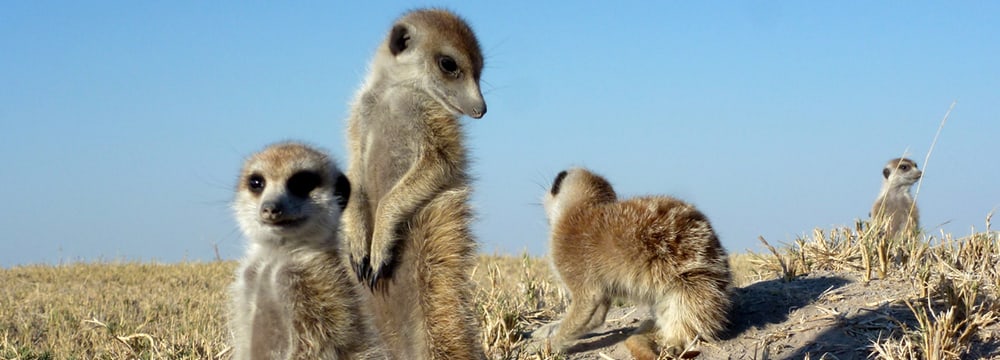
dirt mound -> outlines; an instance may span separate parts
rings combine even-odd
[[[903,299],[908,299],[916,306],[927,305],[910,281],[898,280],[874,280],[866,284],[851,277],[834,273],[814,273],[788,282],[773,280],[756,282],[734,290],[735,299],[730,329],[717,341],[700,343],[698,359],[801,359],[807,356],[816,360],[824,354],[833,355],[835,359],[866,359],[872,352],[874,343],[880,339],[899,338],[906,330],[918,328],[917,320]],[[568,359],[627,359],[631,358],[623,342],[648,314],[647,308],[619,307],[610,311],[605,324],[574,344],[568,351]],[[1000,357],[1000,330],[995,323],[971,343],[970,358]],[[544,346],[544,340],[535,339],[533,345]]]

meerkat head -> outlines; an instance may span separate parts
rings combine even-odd
[[[262,245],[277,245],[292,241],[322,245],[335,235],[339,226],[340,216],[350,196],[350,183],[327,155],[319,150],[297,143],[280,143],[268,147],[247,159],[240,174],[233,207],[239,225],[252,242]]]
[[[390,81],[410,83],[422,89],[451,112],[457,115],[464,114],[477,119],[485,115],[487,107],[481,92],[479,82],[484,62],[478,41],[473,31],[465,21],[453,13],[438,9],[425,9],[409,12],[398,19],[392,28],[387,39],[381,49],[377,67],[386,67],[383,76],[389,77]]]
[[[889,161],[882,170],[883,178],[883,182],[891,187],[902,187],[907,188],[917,182],[921,178],[922,173],[917,167],[916,163],[907,158],[897,158]]]
[[[612,202],[616,201],[616,194],[612,186],[606,179],[583,168],[572,168],[561,172],[555,177],[552,185],[543,198],[543,206],[550,224],[557,223],[566,209],[572,207],[582,205],[593,205]]]

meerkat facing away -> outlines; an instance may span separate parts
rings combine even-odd
[[[649,305],[656,323],[641,326],[636,335],[655,329],[662,346],[675,355],[697,336],[711,341],[726,325],[731,301],[728,288],[731,277],[726,254],[706,216],[689,204],[673,198],[662,196],[650,196],[619,200],[610,183],[602,177],[582,168],[574,168],[559,173],[543,200],[550,227],[552,263],[559,279],[571,295],[571,302],[566,315],[560,322],[547,325],[535,332],[550,337],[551,343],[557,350],[565,350],[568,342],[578,338],[604,322],[612,297],[624,297],[640,305]]]
[[[475,264],[475,245],[469,226],[471,211],[467,203],[470,193],[467,157],[459,118],[462,114],[481,119],[487,110],[479,86],[483,58],[475,34],[464,20],[446,10],[424,9],[406,13],[395,22],[385,40],[377,49],[368,74],[353,103],[347,130],[350,161],[347,173],[354,186],[354,192],[344,215],[344,232],[348,247],[348,259],[360,280],[377,291],[370,295],[377,326],[391,351],[399,357],[413,358],[470,359],[483,357],[472,294],[471,271]]]
[[[235,217],[249,244],[245,258],[241,260],[230,293],[230,326],[234,339],[234,359],[387,359],[368,314],[363,311],[359,288],[342,259],[338,231],[341,213],[350,196],[350,184],[328,156],[319,150],[297,143],[282,143],[270,146],[248,158],[241,172],[233,205]]]
[[[919,228],[919,213],[915,201],[910,193],[910,188],[921,178],[922,173],[917,167],[916,163],[906,158],[898,158],[888,161],[882,171],[883,177],[882,187],[878,196],[872,207],[870,215],[876,226],[884,226],[887,237],[895,237],[900,235],[908,237],[914,235]]]

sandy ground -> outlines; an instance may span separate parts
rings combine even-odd
[[[919,295],[909,281],[875,280],[866,284],[855,279],[831,273],[815,273],[789,281],[773,280],[758,282],[736,289],[730,329],[717,341],[700,343],[698,359],[801,359],[807,356],[818,360],[824,353],[828,359],[865,359],[871,354],[873,341],[882,338],[901,336],[901,326],[915,328],[916,321],[911,311],[904,302],[895,299],[917,299]],[[647,310],[630,307],[618,307],[610,311],[605,324],[574,344],[569,350],[568,359],[632,359],[623,342],[647,315]],[[1000,358],[1000,326],[995,324],[988,328],[971,344],[970,359],[985,358]],[[540,346],[542,340],[533,339],[531,346]]]

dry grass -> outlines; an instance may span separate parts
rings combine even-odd
[[[991,214],[986,218],[986,231],[955,239],[951,234],[943,234],[939,237],[920,235],[907,238],[888,239],[883,236],[880,224],[857,223],[854,228],[841,228],[825,232],[817,228],[810,237],[801,237],[779,250],[771,246],[761,237],[771,254],[750,254],[756,276],[778,278],[788,281],[812,272],[823,271],[854,275],[866,282],[878,279],[908,280],[915,291],[914,296],[886,300],[905,304],[913,314],[916,324],[901,322],[883,329],[885,334],[893,334],[898,327],[904,334],[877,339],[872,345],[872,356],[881,359],[958,359],[967,357],[973,342],[995,342],[991,334],[981,334],[980,330],[997,322],[1000,309],[1000,236],[990,228]]]
[[[227,335],[224,324],[225,288],[232,280],[236,262],[161,264],[111,262],[107,263],[82,263],[54,266],[32,265],[0,270],[0,283],[4,284],[0,296],[0,359],[177,359],[181,358],[228,359]],[[559,317],[568,303],[568,297],[555,285],[545,259],[525,257],[483,256],[474,274],[480,290],[476,297],[482,316],[483,341],[491,358],[557,359],[562,357],[548,349],[527,349],[523,337],[527,331]],[[738,267],[746,267],[748,263],[744,261]]]
[[[222,307],[225,299],[224,289],[231,280],[235,263],[187,263],[167,265],[128,263],[75,264],[55,266],[33,265],[0,270],[0,282],[3,286],[0,296],[0,359],[113,359],[136,358],[214,358],[226,349]]]
[[[113,263],[74,264],[54,266],[22,266],[0,271],[0,359],[229,359],[224,320],[225,287],[232,281],[235,262],[169,264]],[[958,239],[946,234],[937,238],[886,240],[878,237],[877,228],[861,222],[850,228],[820,230],[762,254],[736,254],[730,257],[736,287],[776,278],[791,281],[811,272],[824,271],[847,274],[866,281],[891,278],[908,281],[916,289],[913,296],[890,300],[909,307],[917,321],[899,322],[870,344],[871,356],[886,359],[954,359],[968,355],[972,343],[983,341],[982,329],[996,323],[1000,292],[1000,238],[991,229]],[[524,335],[541,324],[559,318],[568,304],[568,296],[557,286],[545,258],[482,256],[473,276],[478,285],[477,304],[481,315],[483,343],[491,359],[566,359],[541,345],[531,345]]]

